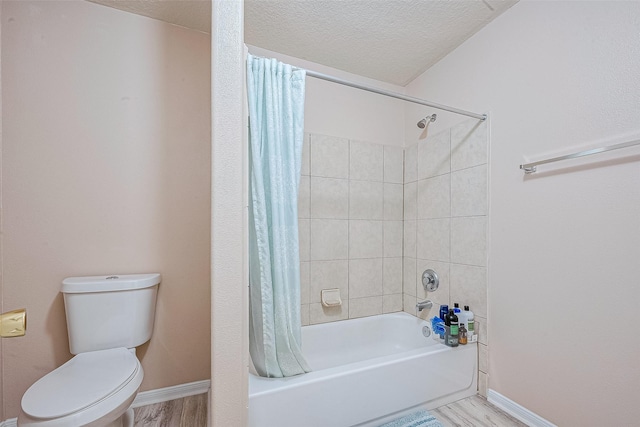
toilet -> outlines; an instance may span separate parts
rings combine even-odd
[[[161,278],[160,274],[136,274],[134,275],[78,277],[64,279],[62,283],[70,349],[75,356],[70,360],[34,383],[23,396],[17,423],[19,427],[77,427],[81,426],[104,427],[133,427],[133,411],[130,407],[143,380],[144,373],[134,348],[150,340],[153,329],[157,291]]]

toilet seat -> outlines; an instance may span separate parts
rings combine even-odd
[[[91,407],[104,406],[105,410],[109,411],[107,407],[119,407],[126,402],[128,406],[133,399],[142,381],[143,372],[139,362],[133,353],[124,347],[79,354],[60,367],[40,379],[29,388],[22,398],[22,412],[30,418],[44,421],[72,417],[84,411],[103,412],[103,410],[93,411]],[[135,384],[129,384],[135,379]]]

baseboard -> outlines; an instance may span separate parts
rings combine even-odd
[[[195,382],[177,385],[164,388],[140,392],[139,392],[131,406],[134,408],[163,402],[200,394],[207,393],[210,388],[210,380],[204,380]]]
[[[138,393],[131,406],[134,408],[154,404],[209,392],[210,388],[210,380],[204,380],[195,382],[177,385],[164,388],[146,391]],[[4,421],[0,421],[0,427],[17,427],[17,418],[12,418]]]
[[[493,390],[489,389],[487,392],[487,400],[495,406],[531,427],[557,427],[556,425],[550,422],[513,401]]]

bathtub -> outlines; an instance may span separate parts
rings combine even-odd
[[[302,349],[313,371],[307,374],[286,378],[264,378],[249,374],[249,398],[248,427],[373,427],[418,409],[431,409],[475,394],[477,389],[477,345],[473,343],[455,348],[450,348],[423,334],[423,327],[430,324],[406,313],[394,313],[369,317],[302,327]]]

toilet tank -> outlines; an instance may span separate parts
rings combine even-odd
[[[76,354],[119,347],[133,348],[142,344],[149,340],[152,334],[154,322],[157,291],[161,278],[160,273],[146,274],[79,277],[66,278],[62,283],[70,348],[71,354]]]

